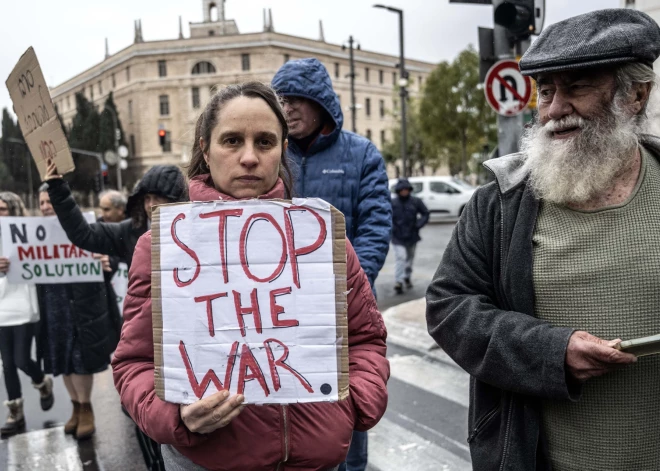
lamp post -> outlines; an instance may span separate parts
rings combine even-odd
[[[350,73],[347,75],[350,79],[351,113],[351,128],[352,132],[357,133],[356,122],[356,110],[355,83],[356,73],[355,75],[354,52],[354,47],[355,41],[352,35],[348,39],[349,47],[349,63]],[[342,49],[345,50],[346,46],[342,44]]]
[[[120,137],[120,133],[117,124],[118,119],[115,111],[107,105],[104,109],[109,111],[111,113],[113,121],[113,125],[114,139],[113,138],[114,146],[114,152],[117,153],[119,146],[118,142]],[[117,186],[117,190],[121,192],[122,184],[121,169],[120,165],[121,159],[117,154],[116,172]]]
[[[406,110],[407,105],[406,100],[408,95],[407,88],[407,82],[408,74],[405,69],[404,48],[404,33],[403,10],[389,6],[376,3],[375,8],[381,8],[399,14],[399,43],[400,47],[399,72],[399,79],[401,106],[401,153],[403,172],[403,177],[408,178],[407,157],[407,133]]]

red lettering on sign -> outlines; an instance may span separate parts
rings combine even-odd
[[[243,209],[234,209],[230,210],[222,210],[205,213],[200,214],[200,218],[204,219],[214,217],[219,217],[219,239],[221,262],[224,283],[227,284],[228,280],[227,260],[226,248],[227,244],[226,239],[226,221],[227,217],[239,217],[243,214]]]
[[[268,396],[270,392],[265,380],[264,376],[259,365],[247,344],[243,344],[241,350],[241,355],[239,371],[238,387],[237,394],[243,394],[245,383],[254,379],[258,381],[263,390],[266,397]],[[252,372],[246,375],[248,367]]]
[[[232,375],[239,342],[237,341],[232,344],[231,350],[228,356],[228,360],[225,373],[224,384],[219,380],[214,370],[210,368],[200,383],[198,383],[189,358],[187,352],[184,342],[180,341],[179,349],[185,366],[190,384],[193,391],[197,398],[201,399],[212,381],[218,391],[230,389]]]
[[[297,259],[298,257],[312,253],[322,246],[325,241],[326,235],[326,224],[323,218],[315,211],[309,208],[298,206],[291,206],[284,209],[285,225],[291,266],[293,279],[293,282],[297,288],[300,288],[300,283]],[[294,233],[293,225],[290,216],[292,211],[307,211],[313,214],[319,223],[320,227],[319,236],[315,242],[305,247],[295,248]]]
[[[264,341],[264,345],[267,355],[275,392],[277,392],[281,386],[279,375],[277,371],[277,367],[283,368],[293,374],[300,382],[303,387],[310,393],[314,392],[309,382],[299,373],[285,362],[287,359],[289,354],[289,350],[287,346],[279,340],[271,338]],[[283,353],[279,359],[275,360],[270,344],[272,341],[280,345],[283,349]]]
[[[242,336],[246,337],[246,329],[243,317],[246,315],[253,315],[256,330],[260,335],[262,332],[262,326],[257,294],[257,290],[255,287],[250,294],[251,305],[247,307],[242,307],[241,302],[241,294],[234,290],[232,291],[234,299],[236,313]]]
[[[28,247],[27,249],[23,247],[19,246],[18,246],[17,250],[19,258],[20,262],[21,261],[25,258],[32,259],[36,258],[35,257],[34,247],[32,246]]]
[[[215,336],[213,316],[212,301],[222,297],[226,297],[228,293],[224,292],[225,293],[220,293],[209,295],[194,297],[194,302],[206,302],[206,307],[208,323],[209,333],[211,337]]]
[[[199,259],[194,251],[188,247],[182,242],[179,239],[176,233],[176,223],[186,217],[184,213],[181,213],[175,217],[171,225],[171,236],[176,245],[187,253],[195,261],[196,265],[195,271],[192,277],[189,281],[181,281],[178,276],[179,268],[173,268],[173,276],[175,284],[179,287],[184,287],[189,285],[194,282],[199,275],[201,268]]]
[[[285,312],[284,308],[276,303],[276,297],[284,295],[291,294],[292,290],[291,286],[286,288],[282,288],[270,291],[269,295],[270,297],[270,310],[272,322],[274,327],[280,327],[284,328],[289,327],[295,327],[299,325],[298,321],[294,319],[280,320],[279,315]]]
[[[241,232],[240,237],[239,251],[241,263],[246,276],[251,280],[263,283],[270,282],[278,278],[282,272],[285,266],[287,257],[286,240],[284,233],[279,225],[272,215],[265,213],[254,213],[246,221]],[[247,247],[247,238],[253,223],[259,220],[266,220],[272,224],[278,232],[281,238],[281,257],[278,265],[270,276],[263,278],[258,278],[250,271],[246,253]]]

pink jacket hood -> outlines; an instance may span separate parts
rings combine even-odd
[[[217,190],[214,185],[210,174],[204,174],[192,178],[189,184],[189,193],[191,201],[212,201],[216,200],[235,201],[236,199]],[[285,199],[285,188],[282,180],[278,178],[277,182],[273,188],[265,194],[258,196],[258,199]]]

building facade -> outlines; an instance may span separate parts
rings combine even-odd
[[[345,114],[344,128],[350,130],[350,82],[349,51],[340,45],[326,43],[322,38],[314,40],[277,33],[272,29],[272,15],[264,15],[264,32],[240,34],[234,20],[225,20],[223,0],[217,7],[215,2],[203,0],[203,23],[190,23],[190,38],[184,38],[181,31],[177,40],[143,41],[140,21],[136,22],[134,43],[113,55],[107,55],[105,60],[52,89],[51,94],[66,126],[70,126],[75,113],[75,93],[82,93],[100,109],[112,91],[129,149],[129,167],[125,177],[129,184],[147,168],[156,164],[184,164],[189,160],[196,120],[214,90],[226,85],[251,80],[269,82],[281,65],[289,60],[310,57],[318,58],[327,67]],[[372,140],[379,149],[392,137],[392,129],[398,125],[398,96],[396,90],[398,81],[397,56],[355,50],[356,132]],[[409,73],[409,92],[412,97],[418,95],[434,64],[406,59],[406,68]],[[159,133],[161,129],[166,131],[165,145],[161,147]]]

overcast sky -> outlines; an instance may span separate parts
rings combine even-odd
[[[188,23],[202,21],[202,0],[116,0],[101,2],[85,0],[35,0],[29,3],[6,0],[0,8],[0,77],[3,83],[23,52],[31,45],[35,48],[48,85],[54,87],[104,59],[104,41],[107,36],[111,55],[133,43],[133,21],[141,18],[144,40],[177,38],[178,34],[178,16],[182,15],[185,36],[189,36]],[[323,19],[326,42],[341,44],[352,34],[366,50],[398,55],[398,24],[396,14],[372,8],[374,0],[227,0],[225,17],[236,20],[240,33],[262,31],[262,7],[272,8],[274,28],[277,32],[318,39],[318,20]],[[492,26],[492,6],[449,4],[449,0],[378,0],[405,10],[405,39],[406,57],[434,62],[450,60],[470,43],[477,45],[477,26]],[[579,14],[596,9],[618,7],[620,0],[547,0],[546,25]],[[11,102],[4,83],[0,88],[0,108],[7,107],[11,112]]]

